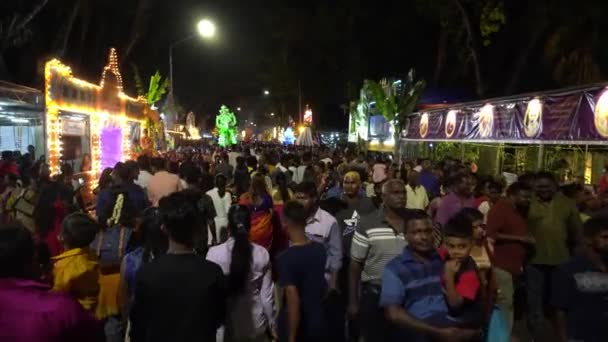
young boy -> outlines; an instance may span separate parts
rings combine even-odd
[[[98,281],[99,277],[97,259],[94,253],[89,249],[89,245],[93,240],[98,229],[98,225],[92,218],[85,214],[79,213],[74,213],[65,218],[62,224],[61,231],[59,238],[64,247],[65,252],[57,256],[52,258],[55,263],[53,273],[54,282],[53,290],[69,293],[77,299],[84,308],[95,313],[99,289]]]
[[[323,245],[309,240],[304,232],[307,222],[307,213],[304,207],[296,202],[288,202],[284,207],[282,213],[282,221],[287,230],[291,244],[289,248],[279,255],[277,260],[279,284],[284,290],[284,299],[279,318],[279,340],[291,342],[302,341],[321,341],[325,340],[327,328],[325,324],[323,301],[327,292],[327,282],[325,278],[325,273],[327,256]]]
[[[444,261],[443,283],[446,302],[449,310],[449,319],[454,320],[457,326],[473,329],[477,329],[483,327],[483,311],[481,299],[481,283],[477,266],[470,254],[473,247],[473,238],[474,232],[471,222],[461,215],[457,215],[449,220],[443,228],[444,232],[444,248],[440,249],[440,255]]]

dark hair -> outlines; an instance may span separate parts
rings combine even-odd
[[[110,186],[112,182],[112,175],[113,169],[111,168],[105,168],[102,172],[99,179],[98,185],[98,189],[102,189],[106,188]]]
[[[248,158],[247,156],[246,162],[247,166],[253,168],[254,170],[257,169],[258,165],[258,161],[256,157],[254,156],[249,156]]]
[[[409,226],[409,223],[412,222],[422,220],[430,220],[430,219],[429,215],[423,210],[418,209],[414,210],[408,210],[407,213],[406,218],[406,222],[405,227],[406,225],[406,231]]]
[[[33,240],[29,231],[20,224],[8,224],[0,227],[0,278],[22,278],[26,276],[28,265],[33,264],[35,247]]]
[[[126,182],[129,180],[130,176],[130,170],[126,164],[121,162],[118,162],[114,167],[113,172],[121,181]]]
[[[608,230],[608,217],[599,215],[593,217],[586,221],[583,225],[583,234],[587,237],[592,238],[596,236],[602,232]]]
[[[125,227],[134,228],[136,223],[137,211],[134,202],[130,198],[128,191],[124,186],[118,186],[110,189],[112,199],[110,203],[98,218],[100,224],[105,228],[108,224],[107,220],[113,216],[114,208],[120,195],[123,196],[122,208],[120,214],[120,218],[118,222],[112,222],[112,225],[119,225]]]
[[[65,243],[70,249],[75,248],[83,248],[89,246],[94,239],[100,227],[99,224],[88,215],[83,213],[74,213],[69,215],[63,220],[61,228],[61,234]]]
[[[245,206],[239,205],[233,205],[228,212],[228,230],[234,240],[234,244],[232,250],[230,268],[228,276],[228,289],[230,294],[235,294],[242,293],[246,288],[251,269],[252,255],[253,246],[249,240],[249,233],[251,225],[249,209]]]
[[[307,195],[312,198],[316,198],[317,196],[317,191],[316,184],[313,182],[303,182],[299,184],[298,183],[295,187],[295,191],[294,192],[298,193],[302,193]]]
[[[263,198],[263,196],[268,194],[266,186],[265,177],[259,173],[255,173],[251,178],[250,188],[249,193],[251,198],[254,203]]]
[[[165,254],[168,248],[168,240],[166,234],[161,229],[163,218],[158,208],[151,207],[144,210],[142,222],[139,230],[142,232],[141,238],[143,242],[144,251],[142,257],[143,262],[149,262],[153,256],[155,258]]]
[[[284,206],[282,213],[283,219],[304,228],[307,224],[308,215],[304,207],[299,202],[293,201],[288,201]]]
[[[484,217],[482,213],[478,210],[473,208],[463,208],[452,217],[457,217],[460,219],[468,221],[472,224],[475,221],[479,221],[484,219]]]
[[[443,227],[443,234],[445,238],[449,237],[464,238],[471,239],[473,236],[473,229],[472,222],[464,217],[457,214],[457,215],[448,220],[448,222]]]
[[[488,190],[497,190],[497,192],[502,193],[504,189],[504,188],[503,184],[494,180],[490,180],[486,182],[486,183],[488,187]]]
[[[507,195],[510,196],[517,194],[522,191],[527,191],[531,192],[532,188],[526,183],[521,181],[517,181],[509,186],[507,189]]]
[[[129,180],[134,180],[137,178],[137,174],[140,172],[139,167],[136,161],[132,160],[129,160],[125,162],[125,165],[129,171]]]
[[[228,180],[226,176],[223,174],[220,173],[216,175],[215,180],[215,182],[216,186],[220,180],[223,180],[224,184],[224,186],[226,185]]]
[[[584,192],[584,186],[580,184],[575,183],[571,183],[560,187],[561,192],[567,197],[573,199],[575,198],[578,193]]]
[[[183,170],[183,175],[185,179],[185,181],[189,184],[199,184],[201,180],[202,174],[201,170],[197,167],[193,165],[190,165]]]
[[[535,174],[535,180],[540,180],[542,179],[551,181],[554,185],[557,185],[557,181],[554,174],[550,172],[546,171],[542,171]]]
[[[151,160],[151,165],[157,170],[165,170],[166,168],[166,163],[164,159],[159,157],[156,157]]]
[[[159,203],[159,207],[163,217],[163,221],[170,238],[176,242],[190,246],[194,246],[194,235],[199,223],[199,217],[197,209],[195,205],[186,194],[179,192],[170,195],[161,199]]]
[[[245,162],[245,158],[241,156],[238,156],[236,159],[237,167],[246,167]]]
[[[279,172],[276,176],[275,182],[276,182],[278,189],[280,195],[283,202],[289,200],[289,191],[287,185],[287,177],[285,173],[283,172]]]
[[[143,170],[150,171],[151,166],[151,162],[150,158],[146,155],[140,155],[137,159],[137,164],[140,170]]]

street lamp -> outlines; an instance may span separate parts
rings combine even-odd
[[[264,90],[264,92],[263,92],[265,96],[266,96],[270,95],[270,91],[268,90]]]
[[[270,113],[270,116],[273,117],[274,117],[275,114],[274,113]]]
[[[174,85],[173,80],[173,49],[178,45],[182,43],[193,39],[197,37],[196,33],[187,36],[172,43],[169,47],[169,73],[170,91],[170,95],[173,96]],[[210,39],[215,36],[216,28],[215,24],[210,20],[205,18],[199,21],[197,25],[198,35],[205,39]]]

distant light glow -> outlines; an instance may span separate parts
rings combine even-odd
[[[29,120],[28,119],[16,118],[11,118],[10,120],[15,123],[29,123]]]
[[[274,113],[270,113],[270,116],[273,117],[274,117],[275,114]]]
[[[197,28],[200,35],[204,38],[213,38],[215,35],[216,29],[215,25],[211,20],[207,19],[204,19],[198,22]]]
[[[268,96],[270,93],[270,91],[268,90],[264,90],[263,94],[264,92],[264,95]]]

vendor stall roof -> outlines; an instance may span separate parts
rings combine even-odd
[[[525,94],[516,96],[483,100],[474,102],[451,105],[444,108],[413,113],[408,119],[401,133],[402,141],[435,141],[496,142],[534,144],[575,144],[604,145],[608,144],[608,83],[589,86]]]

